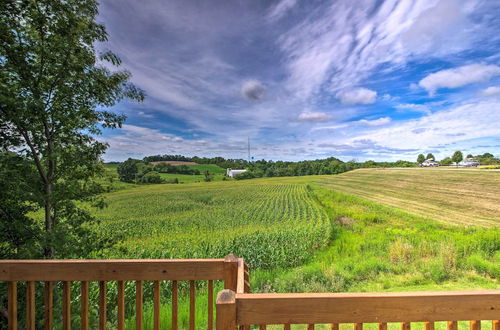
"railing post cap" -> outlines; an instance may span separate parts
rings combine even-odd
[[[236,301],[235,296],[235,292],[229,289],[224,289],[218,293],[216,303],[219,304],[234,304]]]
[[[227,255],[224,259],[225,262],[236,262],[238,261],[238,257],[234,254],[231,254]]]

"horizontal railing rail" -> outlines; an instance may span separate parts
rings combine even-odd
[[[246,328],[252,325],[258,325],[261,329],[268,325],[283,325],[283,329],[290,329],[290,324],[307,324],[309,329],[314,329],[314,324],[330,324],[332,329],[338,329],[338,325],[342,323],[352,323],[357,330],[361,329],[364,323],[379,323],[379,329],[386,329],[389,322],[402,322],[402,329],[409,329],[411,322],[426,322],[425,329],[434,329],[434,322],[441,321],[448,321],[448,329],[457,329],[457,321],[471,321],[471,329],[479,329],[481,320],[492,321],[493,329],[499,330],[500,308],[500,290],[461,291],[447,292],[424,292],[378,293],[298,294],[247,294],[235,293],[230,290],[225,290],[219,293],[217,301],[217,330],[234,329],[236,325]]]
[[[131,281],[135,282],[135,309],[136,329],[143,329],[144,281],[153,281],[153,299],[154,329],[160,329],[161,282],[170,281],[172,311],[171,316],[171,329],[179,328],[178,316],[179,302],[179,281],[189,281],[189,329],[196,329],[196,281],[207,281],[207,329],[214,329],[214,281],[219,280],[224,282],[224,288],[240,292],[248,292],[248,269],[243,260],[231,254],[223,259],[164,259],[118,260],[0,260],[0,282],[8,283],[7,296],[8,304],[7,309],[9,329],[18,329],[19,299],[18,288],[21,283],[26,290],[24,303],[25,307],[24,329],[37,329],[36,308],[36,282],[43,282],[43,324],[45,329],[52,329],[54,325],[54,291],[59,287],[61,291],[62,314],[61,325],[63,329],[70,329],[72,322],[72,290],[75,286],[73,282],[79,282],[80,325],[82,329],[93,328],[89,321],[89,283],[98,282],[98,310],[99,316],[98,325],[99,329],[106,329],[108,325],[108,282],[116,282],[116,304],[117,308],[116,323],[117,329],[124,329],[126,317],[125,293],[126,283]]]

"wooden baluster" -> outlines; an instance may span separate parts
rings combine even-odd
[[[44,322],[44,329],[47,330],[52,330],[53,328],[53,282],[45,282],[44,308],[45,319]]]
[[[117,304],[118,310],[118,318],[117,322],[118,326],[118,330],[124,330],[125,326],[125,296],[124,285],[124,281],[118,281],[117,286],[118,284],[118,300]]]
[[[156,330],[160,330],[160,306],[161,308],[160,302],[161,304],[160,297],[160,282],[158,281],[154,281],[153,297],[154,299],[154,329]]]
[[[448,321],[447,324],[447,329],[450,330],[458,330],[458,325],[457,321]]]
[[[434,322],[425,322],[424,325],[424,329],[427,330],[434,330],[435,328]]]
[[[284,324],[283,329],[284,330],[290,330],[291,328],[290,324]]]
[[[26,329],[29,330],[35,330],[36,319],[35,312],[35,282],[31,281],[29,281],[28,283],[27,281],[26,292]]]
[[[493,320],[492,323],[492,330],[500,330],[500,320]]]
[[[172,281],[172,330],[177,330],[178,328],[178,284],[176,280]]]
[[[314,326],[315,328],[314,324],[308,324],[308,330],[314,330]]]
[[[143,288],[142,281],[136,281],[136,329],[138,330],[142,330],[143,328]]]
[[[213,310],[214,306],[213,295],[213,280],[209,280],[208,283],[208,327],[207,327],[209,330],[213,330]]]
[[[190,330],[195,330],[195,281],[190,281],[190,320],[189,318],[190,326]]]
[[[62,313],[63,329],[66,330],[70,330],[71,328],[71,282],[67,281],[63,282],[63,300]]]
[[[363,323],[355,323],[354,326],[354,330],[363,330]]]
[[[17,282],[13,281],[9,281],[11,282],[8,282],[8,323],[9,329],[16,329],[18,328],[17,319]]]
[[[266,330],[266,325],[259,325],[259,329],[262,330]]]
[[[479,320],[473,320],[471,321],[470,322],[470,330],[480,330],[481,328],[481,321]]]
[[[81,284],[81,329],[84,330],[88,330],[89,328],[89,282],[87,281],[82,281]]]
[[[339,324],[333,323],[335,324],[331,324],[330,329],[333,330],[339,330]]]
[[[383,322],[384,323],[379,323],[378,325],[378,329],[381,330],[387,330],[387,323]]]
[[[99,329],[102,330],[106,330],[107,318],[107,286],[106,281],[100,281],[99,284]]]
[[[401,325],[401,330],[409,330],[411,329],[411,325],[410,322],[402,322]]]

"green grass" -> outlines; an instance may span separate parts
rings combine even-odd
[[[245,258],[251,268],[251,286],[253,292],[330,292],[446,290],[500,288],[500,228],[495,226],[499,220],[499,206],[487,204],[499,195],[496,177],[488,177],[492,172],[467,171],[468,178],[460,172],[409,170],[405,171],[372,169],[333,176],[275,178],[176,185],[135,185],[107,194],[109,207],[94,213],[102,221],[101,230],[123,235],[123,242],[100,255],[109,258],[193,258],[222,257],[232,252]],[[443,214],[460,216],[460,221],[432,217],[436,212],[422,212],[416,205],[440,206]],[[200,306],[196,324],[205,325],[203,302],[206,298],[201,287]],[[146,305],[145,322],[152,322],[152,309]],[[461,225],[467,217],[483,226]],[[169,292],[167,287],[163,309],[169,310]],[[181,319],[187,322],[187,308],[181,307]],[[487,206],[483,211],[477,197],[480,193]],[[150,301],[152,293],[145,288],[145,301]],[[421,185],[431,186],[428,194],[422,193]],[[468,207],[455,207],[455,198]],[[128,320],[133,328],[133,316]],[[459,195],[449,197],[450,191]]]

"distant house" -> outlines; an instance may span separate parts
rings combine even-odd
[[[458,164],[458,165],[466,167],[476,167],[481,164],[474,158],[467,158]]]
[[[234,170],[230,168],[228,168],[226,172],[226,175],[229,177],[233,178],[237,175],[243,173],[244,173],[248,170],[242,169],[238,170]]]
[[[439,163],[436,162],[432,159],[428,159],[426,160],[422,163],[419,165],[422,167],[435,167],[439,166]]]

